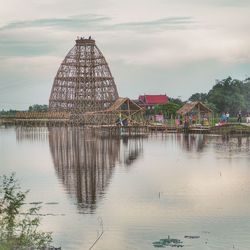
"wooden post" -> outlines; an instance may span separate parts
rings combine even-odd
[[[200,111],[200,103],[198,103],[198,118],[199,124],[201,124],[201,120]]]

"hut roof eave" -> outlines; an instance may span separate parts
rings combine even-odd
[[[84,113],[87,115],[100,114],[107,113],[122,112],[129,111],[129,110],[122,110],[119,109],[124,102],[128,101],[133,104],[136,108],[137,109],[130,109],[130,110],[131,111],[144,112],[144,109],[137,104],[133,101],[128,98],[125,98],[119,97],[113,104],[112,106],[105,110],[98,111],[86,112]]]
[[[212,110],[210,109],[201,102],[200,101],[196,101],[196,102],[187,103],[177,111],[177,114],[184,115],[190,112],[194,108],[198,105],[200,105],[202,107],[203,111],[207,112],[208,113],[212,113]]]

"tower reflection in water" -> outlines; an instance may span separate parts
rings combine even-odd
[[[76,197],[77,201],[77,205],[81,212],[86,213],[93,213],[96,208],[98,200],[105,194],[105,190],[111,180],[112,174],[116,165],[118,164],[131,165],[142,152],[142,138],[123,138],[112,136],[91,135],[88,130],[80,128],[49,128],[49,144],[54,163],[55,168],[59,178],[61,180],[67,191],[73,198]],[[120,155],[123,150],[122,156]]]

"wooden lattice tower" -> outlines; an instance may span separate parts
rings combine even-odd
[[[89,39],[80,38],[76,40],[76,44],[69,52],[61,64],[55,77],[49,101],[49,107],[50,111],[64,111],[71,112],[73,119],[80,121],[82,114],[88,111],[97,111],[104,110],[110,107],[118,97],[117,89],[113,78],[107,63],[103,55],[96,45],[94,40],[89,37]]]

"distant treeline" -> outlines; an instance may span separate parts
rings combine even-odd
[[[29,106],[28,111],[33,112],[46,112],[48,109],[48,105],[43,104],[45,105],[33,104],[35,105]],[[17,114],[15,113],[21,110],[15,110],[9,109],[11,110],[6,110],[6,111],[4,110],[0,111],[0,115],[5,116],[14,116]],[[23,110],[26,111],[28,110]]]
[[[181,107],[188,101],[200,101],[213,110],[215,114],[220,114],[223,112],[229,112],[231,116],[235,116],[241,111],[243,115],[250,113],[250,78],[246,78],[246,79],[242,81],[237,79],[233,79],[230,77],[227,78],[216,82],[216,83],[208,93],[196,93],[192,95],[187,101],[183,101],[178,98],[169,98],[169,103],[162,105],[158,105],[152,110],[147,110],[146,113],[149,114],[163,114],[168,118],[177,116],[176,115],[177,110]]]
[[[211,108],[215,113],[228,112],[232,115],[236,115],[240,110],[243,114],[250,113],[250,78],[246,78],[245,80],[231,79],[233,78],[229,77],[228,78],[218,81],[208,93],[196,93],[192,95],[189,99],[191,101],[201,101]]]
[[[230,77],[227,78],[222,80],[217,80],[216,84],[212,88],[208,93],[196,93],[191,96],[187,101],[201,101],[216,113],[229,112],[231,116],[237,115],[240,110],[243,114],[250,113],[250,78],[247,78],[244,80],[233,79]],[[167,116],[176,115],[176,111],[183,105],[186,104],[181,99],[177,98],[169,98],[169,103],[162,105],[157,105],[154,110],[146,110],[146,113],[154,114],[158,113],[162,113]],[[28,108],[28,111],[41,112],[46,112],[48,109],[48,105],[44,105],[34,104]],[[1,110],[0,115],[14,116],[18,110],[7,110],[9,111]]]
[[[7,110],[1,110],[0,112],[0,116],[15,116],[17,111],[18,110],[14,110],[10,109],[10,110],[5,111]]]

